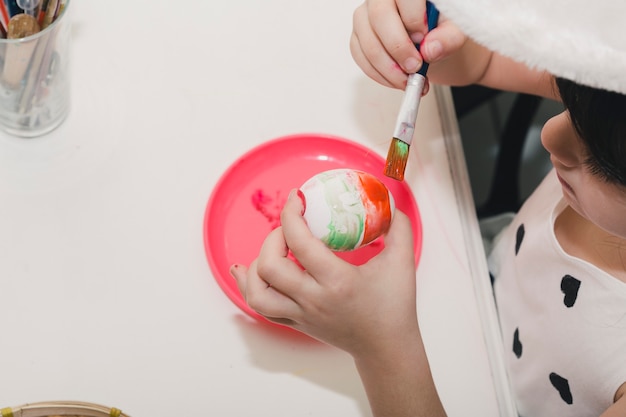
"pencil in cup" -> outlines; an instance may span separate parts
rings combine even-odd
[[[41,23],[42,30],[48,27],[58,16],[62,10],[63,5],[61,0],[48,0],[45,5],[45,9]]]
[[[387,155],[384,174],[399,181],[403,180],[409,153],[410,147],[414,132],[416,119],[420,101],[426,80],[426,75],[428,67],[428,63],[424,62],[422,66],[418,72],[409,75],[400,109],[396,123],[392,140]],[[439,13],[434,5],[429,0],[426,5],[427,22],[429,31],[435,28],[438,22]],[[419,44],[416,45],[419,51]]]
[[[10,17],[7,10],[6,3],[2,0],[0,0],[0,34],[2,38],[6,38],[7,36],[7,30]]]
[[[41,2],[38,13],[37,17],[38,19],[38,23],[42,26],[43,26],[43,22],[45,18],[48,8],[49,0],[41,0]]]
[[[29,113],[38,95],[37,89],[43,89],[43,80],[48,76],[51,71],[51,63],[54,52],[54,48],[56,35],[56,30],[47,37],[39,39],[35,50],[31,59],[32,63],[28,73],[18,106],[18,113],[23,114]]]
[[[30,22],[35,29],[30,33],[26,32],[14,34],[12,38],[0,43],[0,111],[0,124],[3,130],[22,136],[32,137],[45,133],[58,125],[65,117],[69,108],[68,77],[68,54],[67,47],[70,25],[62,22],[55,24],[56,20],[65,14],[65,10],[70,0],[46,0],[40,5],[44,7],[42,18],[41,13],[23,13],[12,17],[12,21],[17,18]],[[40,19],[49,26],[42,29],[39,23]]]
[[[7,39],[13,40],[6,45],[6,50],[4,56],[4,62],[2,74],[2,80],[4,84],[12,88],[17,88],[21,82],[30,64],[33,53],[38,44],[38,39],[34,39],[30,40],[26,39],[40,31],[40,26],[35,18],[26,14],[17,14],[10,19],[7,31]]]

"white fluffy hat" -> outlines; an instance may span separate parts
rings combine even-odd
[[[440,12],[455,23],[462,31],[477,42],[504,55],[525,63],[530,67],[546,70],[554,75],[572,80],[581,84],[626,94],[626,0],[432,0]]]

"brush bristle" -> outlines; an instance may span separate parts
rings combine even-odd
[[[397,138],[393,138],[391,142],[386,160],[386,164],[384,174],[389,177],[401,181],[404,179],[404,174],[408,158],[409,150],[409,144]]]

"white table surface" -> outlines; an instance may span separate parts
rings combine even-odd
[[[223,171],[242,153],[267,140],[294,133],[321,132],[353,139],[385,155],[402,93],[382,87],[365,77],[350,56],[348,44],[353,12],[361,0],[188,1],[179,3],[141,0],[96,2],[72,0],[72,110],[66,122],[52,134],[32,140],[0,136],[0,408],[47,400],[79,400],[117,407],[132,416],[370,416],[367,400],[350,357],[343,352],[282,329],[252,320],[227,299],[213,278],[205,256],[202,238],[203,215],[210,192]],[[458,193],[469,186],[462,161],[447,158],[456,138],[444,140],[444,131],[454,132],[454,121],[441,105],[446,89],[423,99],[406,177],[416,195],[423,223],[423,248],[418,273],[418,311],[439,394],[450,416],[499,416],[497,397],[480,317],[482,306],[471,279],[473,249],[468,251],[466,230],[475,231],[475,218],[463,219],[472,199]]]

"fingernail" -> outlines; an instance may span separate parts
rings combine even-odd
[[[406,59],[404,63],[404,71],[408,73],[414,73],[418,71],[421,64],[416,58],[411,57],[407,59]]]
[[[299,189],[297,189],[296,194],[300,199],[302,204],[301,213],[299,214],[303,215],[305,213],[306,207],[306,199],[304,193]]]
[[[306,198],[303,192],[299,189],[292,189],[289,194],[288,197],[289,200],[293,199],[294,197],[298,197],[301,203],[301,213],[299,214],[303,215],[306,209]]]
[[[229,270],[230,275],[234,278],[235,278],[235,271],[241,266],[238,264],[232,264]]]
[[[436,40],[432,40],[434,41],[427,42],[425,46],[426,47],[426,51],[429,62],[435,61],[441,57],[443,50],[443,48],[441,42]]]
[[[419,44],[423,41],[424,37],[424,33],[418,32],[416,32],[409,35],[413,43],[415,44]]]

